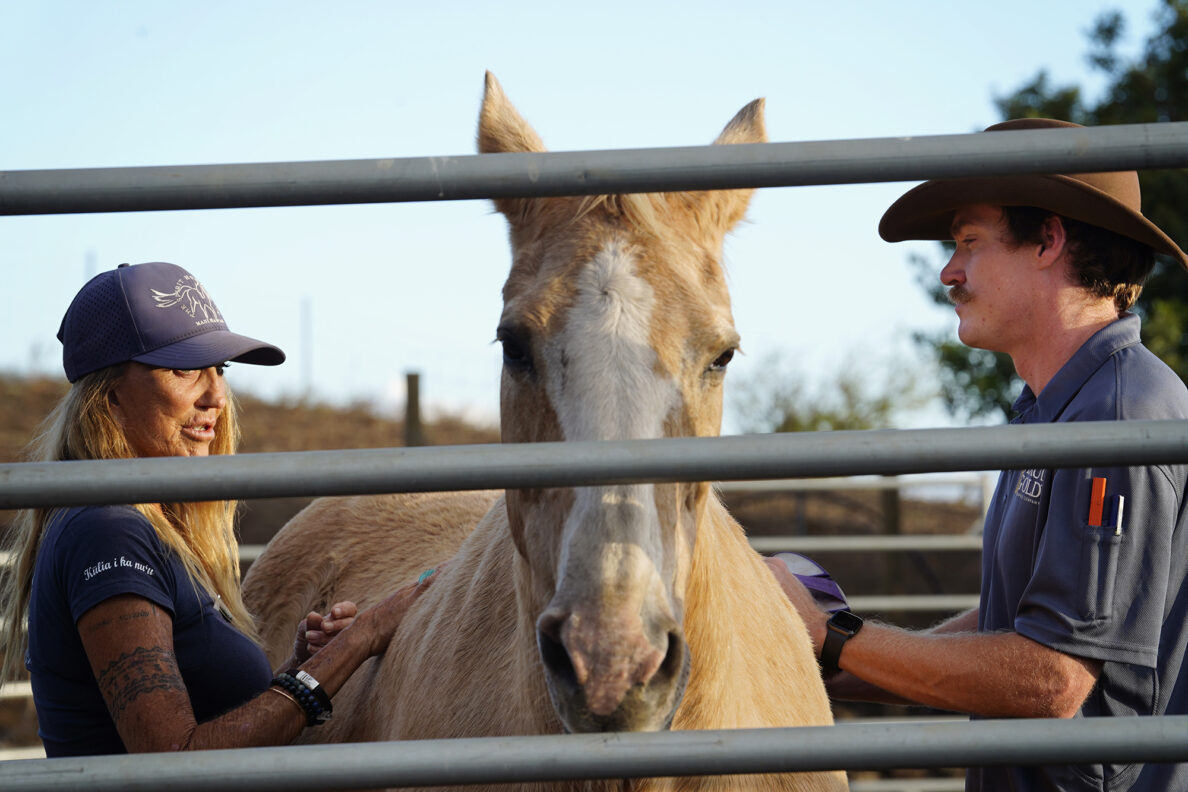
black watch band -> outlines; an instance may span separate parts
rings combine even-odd
[[[839,665],[840,656],[845,643],[860,630],[864,623],[862,619],[848,610],[840,610],[833,614],[827,623],[827,629],[819,661],[823,678],[827,679],[837,674],[840,670]]]

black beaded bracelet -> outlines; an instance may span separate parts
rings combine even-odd
[[[298,677],[285,673],[278,674],[273,680],[272,684],[278,686],[292,695],[297,701],[306,714],[307,725],[314,726],[324,722],[332,716],[332,708],[329,698],[312,677],[304,672],[298,671]],[[307,682],[300,679],[301,674],[314,684],[312,688]]]
[[[299,670],[293,675],[298,682],[305,685],[311,692],[317,700],[325,714],[323,720],[330,717],[333,708],[330,697],[325,690],[313,676],[304,670]]]

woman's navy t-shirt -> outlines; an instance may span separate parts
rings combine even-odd
[[[96,682],[76,626],[81,615],[110,597],[129,593],[147,599],[169,612],[173,619],[174,652],[197,722],[205,722],[247,701],[268,687],[273,675],[263,651],[221,615],[210,595],[191,581],[177,557],[165,547],[146,518],[130,506],[66,508],[54,516],[47,528],[36,560],[29,611],[29,650],[26,657],[39,723],[39,732],[48,757],[126,752]]]

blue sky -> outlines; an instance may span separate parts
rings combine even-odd
[[[708,144],[740,107],[765,96],[770,139],[798,141],[973,132],[999,120],[993,102],[1046,68],[1054,82],[1101,88],[1085,61],[1086,32],[1099,12],[1118,7],[1130,22],[1122,51],[1134,53],[1150,31],[1155,1],[1001,0],[995,4],[745,2],[519,3],[275,2],[0,1],[0,170],[398,157],[472,153],[484,71],[490,70],[553,151]],[[168,260],[190,269],[208,287],[233,329],[277,343],[290,354],[280,369],[239,366],[229,372],[235,387],[269,398],[304,394],[335,403],[366,399],[395,410],[402,403],[405,372],[421,372],[423,404],[490,417],[496,412],[500,350],[492,343],[509,259],[504,222],[486,201],[0,218],[1,371],[60,373],[60,348],[54,338],[63,310],[88,275],[124,262]],[[861,364],[876,383],[887,369],[921,367],[909,339],[912,330],[954,327],[951,316],[925,299],[907,262],[913,251],[940,262],[931,243],[882,243],[875,230],[882,212],[909,184],[764,189],[725,248],[736,318],[745,353],[732,364],[731,378],[754,378],[774,355],[810,380],[829,380],[846,364]],[[901,417],[904,426],[942,425],[948,419],[935,409]]]

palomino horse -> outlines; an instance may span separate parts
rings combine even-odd
[[[367,605],[441,559],[453,559],[407,615],[387,653],[356,673],[335,699],[335,719],[305,734],[310,741],[348,741],[580,732],[830,725],[831,712],[804,624],[706,482],[520,490],[496,493],[321,498],[279,531],[244,582],[273,662],[287,655],[293,626],[304,613],[344,598]],[[503,347],[501,422],[504,442],[604,440],[715,435],[720,431],[724,371],[739,343],[720,259],[724,235],[744,216],[751,191],[496,200],[510,227],[512,259],[497,336]],[[846,787],[843,773],[795,774],[556,784],[529,789],[679,789],[834,790]],[[545,147],[488,74],[477,139],[481,153],[540,152]],[[765,141],[761,100],[741,110],[715,141],[724,144]]]

